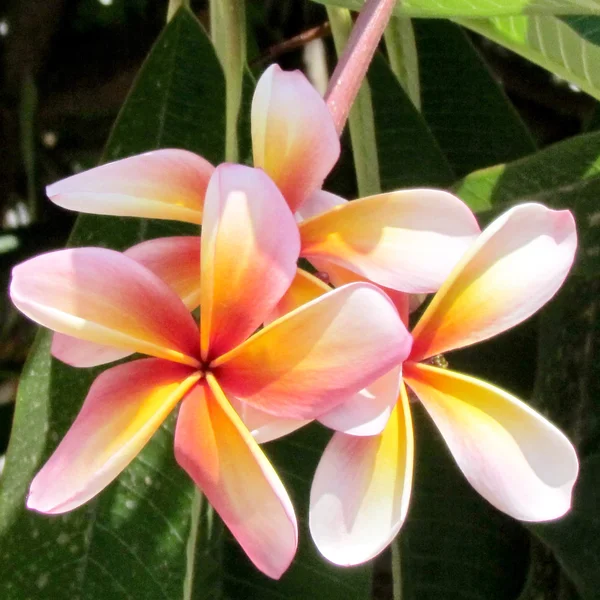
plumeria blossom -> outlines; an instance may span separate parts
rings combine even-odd
[[[513,395],[476,378],[434,365],[436,356],[492,337],[522,322],[545,304],[561,286],[573,261],[577,244],[574,220],[569,211],[552,211],[538,204],[526,204],[513,208],[493,222],[475,242],[434,297],[412,332],[414,343],[408,359],[402,364],[402,378],[397,403],[381,434],[370,436],[350,435],[343,419],[357,419],[355,413],[371,409],[356,402],[337,408],[320,420],[339,430],[329,443],[317,468],[310,496],[310,529],[316,545],[325,557],[339,565],[353,565],[369,560],[385,548],[397,534],[407,514],[412,481],[414,446],[407,385],[435,422],[457,464],[471,485],[496,508],[515,518],[526,521],[542,521],[560,518],[570,507],[572,489],[578,473],[578,463],[574,447],[557,428]],[[304,297],[321,294],[315,285]]]
[[[271,577],[278,578],[291,562],[297,546],[297,528],[293,508],[282,483],[231,403],[247,406],[263,414],[295,421],[313,419],[363,388],[409,355],[411,339],[389,298],[372,284],[349,284],[313,300],[256,332],[283,296],[295,275],[300,241],[295,220],[278,189],[261,170],[235,165],[220,165],[208,182],[204,204],[201,268],[195,276],[200,288],[200,329],[180,297],[194,291],[185,268],[171,273],[170,286],[134,258],[108,249],[84,248],[59,251],[34,258],[14,268],[10,291],[14,304],[31,319],[60,333],[127,353],[138,352],[150,356],[108,369],[95,380],[72,427],[31,484],[27,507],[53,515],[75,509],[106,487],[138,453],[176,405],[180,404],[175,433],[175,457],[210,501],[256,566]],[[145,260],[160,272],[160,256],[154,256],[142,248]],[[167,254],[179,244],[176,238],[162,243]]]
[[[397,291],[419,293],[436,291],[479,232],[476,220],[467,206],[454,196],[442,190],[419,189],[390,192],[350,202],[321,190],[322,183],[340,156],[340,144],[331,115],[323,100],[300,71],[286,72],[274,65],[267,69],[257,84],[251,110],[251,125],[254,165],[264,170],[276,184],[292,210],[296,212],[301,242],[300,254],[328,273],[336,286],[354,281],[369,280],[385,288],[395,302],[405,299]],[[214,168],[203,158],[184,150],[166,149],[127,158],[75,175],[49,186],[46,192],[52,201],[65,208],[91,213],[177,220],[202,224],[207,184]],[[199,253],[187,249],[195,244],[187,238],[152,240],[133,250],[134,258],[168,281],[172,271],[188,270],[192,281],[199,269]],[[76,366],[90,366],[111,360],[114,354],[105,349],[56,336],[53,347],[54,356]],[[184,299],[190,309],[196,308],[198,298],[192,294]]]

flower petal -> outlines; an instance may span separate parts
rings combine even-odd
[[[401,377],[401,367],[397,366],[346,401],[318,419],[324,425],[332,429],[352,435],[363,436],[370,436],[380,434],[384,429],[397,401]]]
[[[306,220],[326,212],[339,205],[345,204],[349,201],[341,197],[321,189],[318,189],[309,196],[302,204],[300,208],[296,211],[296,215],[299,221]]]
[[[317,468],[311,489],[309,522],[311,534],[316,545],[325,558],[338,565],[347,566],[360,564],[376,556],[392,541],[400,529],[408,511],[412,482],[414,447],[412,425],[406,390],[402,384],[399,400],[384,430],[379,436],[359,437],[336,433],[326,448]]]
[[[213,506],[257,568],[272,578],[279,578],[291,563],[297,547],[297,525],[292,505],[283,485],[270,463],[230,405],[210,374],[210,387],[204,383],[194,388],[182,403],[175,432],[175,455],[178,462],[188,473]]]
[[[198,332],[194,320],[174,292],[151,272],[130,258],[111,250],[99,248],[79,248],[48,253],[29,260],[14,268],[10,292],[14,304],[31,319],[58,332],[131,352],[135,351],[194,366],[198,364]]]
[[[58,514],[77,508],[102,490],[133,460],[184,394],[195,384],[200,375],[190,367],[157,359],[143,359],[114,367],[104,372],[95,380],[75,421],[53,454],[32,482],[27,502],[28,508],[50,514]]]
[[[186,306],[191,311],[198,307],[200,300],[200,237],[177,237],[173,236],[146,241],[127,250],[124,254],[144,266],[155,274],[174,290]],[[105,364],[128,356],[132,352],[79,339],[55,332],[52,342],[52,355],[66,364],[77,367],[90,367]]]
[[[282,437],[306,425],[312,421],[308,420],[284,419],[277,417],[263,411],[259,410],[248,404],[233,397],[229,400],[246,427],[250,432],[257,443],[262,444]]]
[[[299,224],[302,244],[301,254],[310,260],[314,257],[325,258],[378,284],[401,291],[413,293],[436,291],[480,231],[477,222],[468,207],[457,198],[446,192],[427,189],[414,189],[387,193],[349,202]]]
[[[275,307],[295,276],[299,249],[299,236],[296,223],[280,192],[266,174],[259,170],[239,165],[224,164],[217,168],[207,190],[202,238],[201,309],[201,345],[203,359],[209,360],[235,347],[260,326]]]
[[[554,426],[528,406],[503,390],[469,376],[417,363],[405,363],[404,379],[418,396],[440,431],[460,468],[473,487],[495,507],[515,518],[527,521],[544,521],[561,517],[570,507],[572,489],[578,473],[578,463],[575,450],[566,437]]]
[[[575,254],[577,239],[573,216],[567,211],[555,211],[538,204],[524,204],[515,207],[498,218],[486,229],[457,266],[432,301],[413,331],[415,342],[411,358],[416,361],[456,348],[460,348],[491,337],[520,323],[541,308],[558,290],[570,269]]]
[[[357,283],[338,288],[302,306],[267,326],[244,343],[212,363],[220,383],[226,393],[273,415],[294,419],[311,419],[319,417],[402,362],[410,350],[411,339],[389,298],[375,286]]]
[[[333,289],[321,280],[302,269],[298,268],[295,277],[266,322],[270,322],[313,300]]]
[[[96,214],[164,219],[200,223],[202,218],[202,207],[206,188],[214,167],[203,158],[185,150],[165,149],[134,156],[100,166],[72,176],[48,186],[46,190],[48,197],[56,204],[67,209]]]
[[[313,191],[319,188],[339,157],[340,144],[331,115],[323,99],[300,71],[284,72],[275,64],[267,69],[258,82],[253,98],[251,116],[254,165],[263,168],[280,189],[291,209],[295,211]]]
[[[369,282],[368,279],[354,272],[336,264],[333,261],[321,258],[311,258],[311,263],[318,271],[320,276],[330,283],[335,287],[340,287],[348,283],[359,282]],[[404,323],[408,326],[409,308],[412,298],[417,298],[421,296],[406,293],[382,285],[378,285],[388,296],[396,308]]]

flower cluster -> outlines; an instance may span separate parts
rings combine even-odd
[[[297,544],[297,527],[293,508],[285,489],[259,444],[283,436],[315,419],[335,431],[318,465],[311,491],[310,529],[318,549],[332,562],[348,566],[369,560],[389,544],[400,528],[409,508],[414,453],[409,394],[423,405],[439,429],[457,463],[473,487],[493,505],[515,518],[534,521],[558,518],[568,510],[578,465],[573,447],[559,430],[514,396],[483,381],[435,365],[434,356],[492,337],[527,319],[553,296],[567,275],[577,249],[573,215],[532,203],[514,207],[481,232],[469,208],[448,192],[426,189],[394,191],[349,202],[320,189],[341,150],[327,105],[299,72],[284,72],[274,65],[259,80],[252,105],[253,167],[229,164],[214,166],[192,153],[176,149],[160,150],[107,164],[51,185],[47,191],[52,202],[70,209],[101,214],[178,220],[202,225],[202,236],[152,239],[122,253],[100,248],[69,249],[36,257],[14,268],[10,291],[14,304],[30,318],[54,331],[52,355],[77,368],[109,363],[136,352],[149,356],[110,367],[95,380],[73,425],[31,484],[27,507],[48,514],[63,513],[82,505],[115,479],[143,447],[171,411],[179,404],[175,438],[175,457],[205,495],[257,567],[271,577],[279,578],[293,560]],[[407,329],[412,298],[437,291],[410,334]],[[299,257],[308,259],[323,276],[319,278],[297,267]],[[199,307],[199,324],[191,315]]]

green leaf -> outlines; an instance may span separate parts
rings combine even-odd
[[[419,17],[482,17],[504,15],[533,14],[592,14],[600,12],[600,0],[595,0],[404,0],[396,5],[395,14]],[[337,6],[359,11],[365,0],[313,0],[319,3],[331,6]]]
[[[23,510],[29,482],[71,424],[98,369],[78,371],[49,358],[50,334],[41,332],[22,375],[12,436],[0,490],[0,597],[7,600],[40,599],[110,599],[136,598],[170,600],[183,596],[184,582],[194,582],[194,598],[218,597],[220,539],[219,526],[205,505],[197,511],[199,523],[196,548],[188,546],[195,486],[173,460],[173,414],[121,476],[97,498],[80,509],[62,516],[44,516]],[[169,23],[149,55],[117,120],[105,156],[110,160],[156,148],[174,146],[196,151],[213,161],[222,161],[224,133],[224,84],[220,67],[207,36],[191,13],[182,9]],[[70,241],[71,245],[97,245],[122,248],[151,237],[194,231],[175,223],[88,216],[81,216]],[[187,555],[197,558],[186,562]]]
[[[500,203],[521,201],[535,195],[561,187],[575,184],[582,180],[592,178],[600,174],[600,133],[591,133],[574,137],[562,142],[557,143],[545,149],[519,160],[506,164],[502,164],[473,172],[453,187],[455,191],[473,210],[487,210]]]
[[[600,371],[597,364],[597,349],[600,342],[600,279],[571,276],[557,297],[542,315],[540,331],[538,370],[535,395],[536,405],[564,430],[577,447],[581,465],[579,480],[575,488],[574,502],[571,511],[563,518],[555,522],[528,526],[532,531],[554,554],[559,564],[575,586],[583,600],[597,599],[600,586],[600,523],[597,518],[600,499],[600,423],[598,399],[600,395]]]
[[[524,584],[528,565],[528,537],[519,524],[495,510],[471,488],[452,460],[441,437],[420,405],[412,404],[416,443],[416,465],[414,487],[408,518],[400,534],[400,547],[403,600],[516,600]]]
[[[600,47],[584,38],[568,24],[562,20],[551,16],[516,16],[487,19],[461,19],[457,22],[507,48],[568,81],[596,98],[600,98],[600,73],[596,67],[600,59]]]
[[[227,547],[226,554],[225,596],[232,600],[281,600],[285,598],[302,600],[306,599],[333,600],[367,600],[371,598],[372,563],[353,568],[336,567],[321,557],[312,542],[308,528],[308,513],[310,486],[318,461],[332,432],[315,423],[279,440],[263,446],[290,493],[297,514],[299,526],[299,549],[293,564],[278,582],[268,579],[251,566],[243,555],[238,545],[233,542]]]
[[[584,39],[596,45],[600,45],[600,17],[594,16],[577,15],[564,17],[560,19],[566,23]]]
[[[459,177],[476,169],[515,159],[533,152],[536,148],[527,129],[466,35],[458,26],[448,21],[414,21],[420,67],[422,108],[423,115],[454,171]]]
[[[456,178],[437,142],[423,117],[415,107],[388,64],[382,56],[377,53],[368,72],[368,80],[371,88],[375,121],[375,130],[379,160],[381,184],[384,191],[406,187],[429,186],[446,187]]]

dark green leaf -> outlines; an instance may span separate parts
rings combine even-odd
[[[427,186],[446,187],[454,180],[454,175],[438,144],[422,116],[413,105],[382,55],[376,55],[368,74],[368,80],[371,88],[382,191],[408,187]]]
[[[414,21],[421,77],[422,109],[425,118],[453,169],[459,177],[476,169],[519,158],[534,151],[535,147],[531,137],[525,126],[462,29],[448,21]]]
[[[518,597],[526,578],[528,563],[528,536],[517,523],[495,510],[471,488],[453,462],[440,436],[420,405],[412,405],[416,439],[416,465],[414,487],[408,518],[400,534],[400,546],[403,600],[514,600]]]
[[[591,15],[578,15],[572,16],[562,17],[562,20],[566,23],[584,39],[596,45],[600,45],[600,17]]]
[[[24,510],[24,500],[30,480],[70,426],[98,369],[76,370],[49,359],[49,333],[41,333],[22,376],[14,425],[0,496],[0,596],[5,600],[44,599],[171,599],[183,597],[184,581],[195,581],[193,598],[216,597],[219,589],[215,575],[219,565],[220,542],[219,527],[204,504],[199,510],[200,527],[196,547],[187,548],[195,489],[188,477],[174,462],[172,447],[173,417],[169,418],[134,462],[102,495],[82,508],[64,516],[42,516]],[[213,161],[222,161],[224,133],[224,81],[211,45],[196,19],[184,9],[173,18],[148,57],[121,112],[111,136],[105,158],[114,159],[160,147],[181,147],[198,152]],[[147,238],[184,232],[180,224],[90,216],[81,216],[70,241],[71,245],[98,245],[123,248]],[[197,560],[185,561],[189,551]]]
[[[600,174],[600,133],[591,133],[574,137],[562,142],[557,143],[543,150],[519,160],[476,171],[470,174],[454,186],[456,193],[475,210],[486,210],[500,203],[522,201],[535,195],[575,184],[582,180],[595,177]]]

